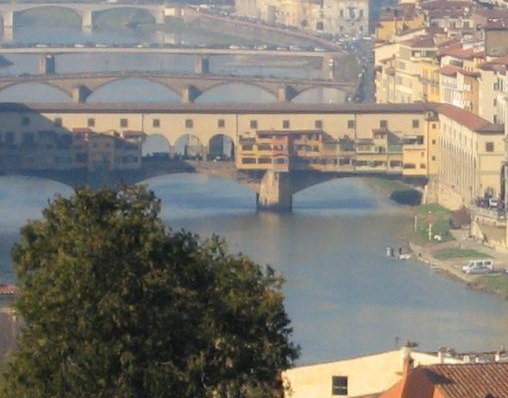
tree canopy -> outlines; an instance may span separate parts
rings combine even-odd
[[[161,203],[144,187],[125,187],[121,189],[105,189],[95,192],[89,189],[78,189],[71,198],[56,197],[43,212],[42,220],[29,222],[21,231],[21,238],[12,251],[19,292],[15,306],[23,321],[17,348],[4,368],[0,383],[0,395],[7,398],[140,397],[267,397],[280,387],[279,372],[289,367],[298,355],[298,348],[290,342],[291,332],[290,321],[283,307],[282,280],[270,267],[261,267],[245,256],[228,254],[225,242],[216,236],[204,241],[186,231],[174,232],[166,228],[159,216]]]

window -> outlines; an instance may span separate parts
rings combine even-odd
[[[57,117],[59,118],[55,118],[54,121],[54,126],[61,127],[63,122],[62,119],[63,118]]]
[[[26,116],[23,116],[22,119],[22,125],[25,126],[31,125],[30,124],[30,118]]]
[[[242,160],[242,164],[255,164],[256,162],[256,158],[243,158]]]
[[[258,122],[255,120],[251,120],[250,123],[250,128],[253,129],[257,129],[258,127]]]
[[[436,161],[436,156],[432,156],[431,159],[432,161]]]
[[[217,123],[218,128],[224,128],[225,126],[225,120],[223,119],[219,119]]]
[[[355,121],[353,120],[348,120],[347,123],[347,128],[350,129],[354,129],[355,127]]]
[[[436,140],[434,138],[432,141],[433,146],[434,145],[436,144]]]
[[[186,119],[185,122],[185,127],[188,128],[193,128],[193,120],[191,119]]]
[[[90,117],[87,121],[87,126],[90,127],[95,127],[95,119],[91,118]]]
[[[381,120],[379,125],[381,129],[382,128],[387,128],[388,126],[388,122],[385,120]]]
[[[152,123],[152,127],[155,128],[160,128],[161,122],[160,124],[160,119],[153,119]]]
[[[318,129],[322,129],[323,127],[323,122],[320,120],[316,120],[314,124],[315,128]]]
[[[282,128],[286,129],[290,128],[290,121],[288,120],[284,120],[282,123]]]
[[[494,143],[492,142],[488,142],[485,144],[485,148],[486,152],[493,152],[494,150]]]
[[[124,118],[123,118],[121,119],[120,120],[120,127],[124,128],[128,127],[128,120]]]
[[[9,131],[5,133],[5,142],[8,144],[13,144],[14,142],[14,132],[10,131]]]
[[[344,376],[332,376],[332,395],[336,395],[347,396],[348,394],[348,378]]]
[[[414,128],[418,128],[419,126],[419,120],[412,120],[412,127]]]

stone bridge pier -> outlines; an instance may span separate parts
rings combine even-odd
[[[258,210],[264,210],[278,212],[288,212],[292,211],[293,205],[293,195],[302,190],[311,186],[339,177],[339,173],[327,173],[316,171],[299,171],[283,172],[270,170],[265,172],[259,183],[259,187],[256,196],[256,202]]]

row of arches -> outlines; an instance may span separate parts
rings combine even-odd
[[[10,18],[15,18],[16,27],[33,26],[46,26],[50,27],[59,26],[64,26],[75,27],[81,29],[83,25],[83,14],[80,10],[60,5],[32,5],[34,6],[21,10],[15,10],[15,16]],[[105,26],[113,24],[118,24],[125,25],[129,23],[155,23],[160,22],[160,18],[156,18],[153,12],[145,8],[126,5],[122,7],[118,6],[107,9],[92,10],[93,14],[93,24],[96,26]],[[5,23],[6,15],[2,15],[2,23]]]
[[[182,103],[181,94],[162,84],[141,78],[126,78],[107,83],[94,91],[87,98],[87,102],[117,102],[121,103],[130,102]],[[215,103],[219,102],[238,103],[276,103],[277,99],[274,94],[256,85],[245,83],[224,83],[208,90],[193,99],[195,103]],[[53,86],[49,83],[27,82],[13,84],[0,90],[0,102],[70,102],[71,98],[68,93],[57,87]],[[300,103],[345,103],[345,94],[342,90],[326,87],[314,87],[306,90],[294,97],[291,102]]]
[[[146,157],[156,157],[162,155],[168,155],[172,157],[178,157],[186,159],[204,159],[222,161],[230,161],[234,160],[235,152],[234,142],[232,138],[226,135],[220,133],[211,137],[208,142],[204,142],[195,135],[191,134],[184,134],[179,137],[171,144],[165,136],[157,134],[149,135],[145,138],[142,147],[142,154]]]

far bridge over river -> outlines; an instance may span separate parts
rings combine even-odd
[[[301,93],[314,88],[333,88],[343,92],[345,98],[354,98],[357,88],[357,83],[353,82],[337,81],[318,79],[314,80],[292,79],[228,75],[215,75],[206,73],[186,74],[180,74],[161,72],[143,72],[129,71],[127,72],[103,72],[67,74],[26,75],[0,78],[0,91],[19,84],[30,83],[39,83],[54,87],[64,92],[75,102],[83,104],[94,91],[110,83],[128,79],[141,79],[153,82],[161,85],[176,93],[180,96],[182,103],[192,103],[201,95],[212,88],[233,83],[241,83],[258,87],[273,95],[280,102],[290,101]]]

